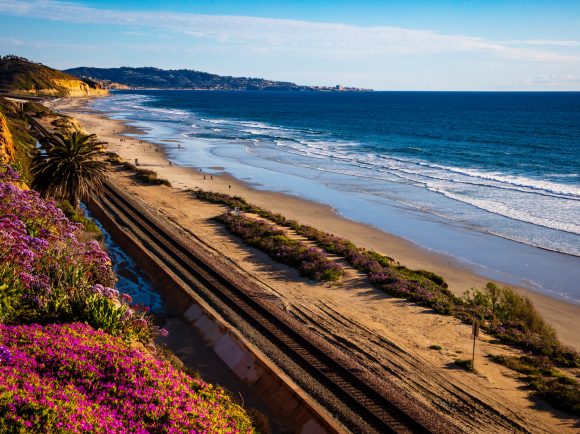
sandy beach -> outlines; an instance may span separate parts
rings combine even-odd
[[[87,132],[95,133],[113,151],[129,162],[139,161],[141,167],[156,171],[160,177],[170,180],[172,187],[149,186],[136,182],[130,171],[119,171],[111,174],[115,181],[140,200],[205,243],[282,300],[288,312],[373,372],[398,383],[428,406],[454,417],[465,431],[504,432],[508,430],[501,420],[508,418],[531,432],[575,432],[577,421],[531,396],[510,370],[490,361],[487,356],[491,354],[515,355],[520,353],[484,334],[476,350],[477,373],[467,373],[455,367],[454,360],[471,354],[471,328],[455,318],[431,314],[429,310],[387,295],[371,287],[366,278],[352,268],[347,270],[341,285],[316,283],[300,277],[297,271],[274,262],[264,254],[245,246],[210,219],[223,211],[222,207],[193,199],[187,189],[198,187],[202,189],[240,195],[253,203],[351,240],[358,245],[373,249],[390,256],[408,267],[430,270],[443,275],[453,291],[459,294],[471,287],[482,287],[487,280],[471,272],[452,259],[420,248],[407,241],[374,228],[340,217],[331,208],[295,197],[256,190],[226,174],[212,175],[201,173],[199,168],[170,165],[164,153],[154,145],[124,135],[136,130],[86,108],[87,100],[60,100],[54,108],[76,118]],[[563,343],[580,348],[577,320],[580,316],[580,307],[534,293],[523,288],[516,288],[529,296],[547,321],[555,327]],[[440,351],[430,349],[434,344],[442,347]],[[454,414],[453,407],[465,409]],[[467,409],[473,403],[475,409]]]

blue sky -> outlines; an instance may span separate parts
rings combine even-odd
[[[80,66],[155,66],[163,68],[189,68],[227,75],[254,76],[314,85],[339,84],[392,90],[580,90],[580,1],[422,1],[350,0],[294,1],[208,0],[174,1],[2,0],[0,4],[0,54],[18,54],[57,68]]]

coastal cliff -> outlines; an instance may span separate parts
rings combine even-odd
[[[0,58],[0,90],[14,94],[46,96],[63,97],[74,97],[103,96],[108,94],[108,90],[104,88],[101,84],[90,80],[83,80],[63,72],[54,69],[41,64],[32,62],[24,58],[16,56],[5,56]]]
[[[15,150],[12,135],[8,127],[6,117],[0,112],[0,163],[8,164],[14,162],[15,156]]]
[[[108,95],[108,90],[101,87],[96,83],[93,88],[89,83],[76,79],[53,79],[54,87],[47,89],[43,89],[31,92],[33,93],[50,96],[58,96],[64,94],[64,96],[73,97],[100,96]]]

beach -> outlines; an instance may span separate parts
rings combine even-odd
[[[460,295],[469,288],[475,287],[482,288],[489,279],[475,273],[455,258],[424,249],[404,239],[384,232],[372,226],[359,223],[340,216],[330,207],[297,197],[264,190],[258,190],[222,171],[220,167],[213,167],[212,174],[202,172],[197,167],[181,167],[177,165],[170,165],[162,147],[155,144],[143,142],[130,136],[138,131],[119,120],[112,120],[100,113],[87,107],[91,99],[69,99],[57,101],[54,109],[75,117],[87,131],[97,134],[101,140],[105,141],[109,150],[117,153],[128,162],[134,163],[136,158],[142,167],[156,171],[160,178],[168,179],[176,190],[197,188],[242,196],[252,203],[277,212],[306,224],[316,227],[351,240],[357,245],[372,249],[394,258],[400,263],[410,268],[430,270],[443,276],[454,293]],[[546,320],[556,329],[560,338],[566,344],[580,349],[580,335],[578,331],[577,320],[580,316],[580,306],[562,301],[536,292],[522,286],[512,286],[517,290],[530,298]]]
[[[521,351],[500,343],[483,332],[478,340],[475,356],[476,373],[467,374],[455,364],[455,360],[471,356],[472,346],[471,327],[452,317],[434,314],[431,310],[386,294],[372,287],[364,275],[348,267],[340,284],[318,283],[301,277],[298,271],[273,261],[265,254],[246,246],[212,220],[224,211],[225,207],[194,199],[188,190],[196,187],[245,197],[248,201],[349,239],[358,245],[373,249],[390,256],[406,266],[434,271],[445,277],[453,291],[459,294],[469,287],[485,285],[486,280],[448,258],[417,247],[407,241],[366,225],[342,218],[331,208],[292,196],[257,190],[214,168],[211,174],[194,167],[181,167],[169,163],[161,148],[130,135],[140,132],[118,120],[112,120],[87,107],[88,100],[59,101],[55,108],[76,118],[87,132],[96,133],[100,140],[107,142],[108,149],[133,164],[137,158],[140,167],[156,171],[160,177],[169,180],[172,186],[142,184],[135,179],[132,172],[119,167],[111,173],[111,180],[180,229],[183,233],[202,241],[206,246],[281,302],[287,312],[373,374],[380,381],[394,382],[429,408],[446,415],[464,431],[506,432],[517,428],[535,432],[575,432],[577,421],[572,417],[554,409],[524,388],[513,371],[491,361],[489,355],[519,356]],[[577,328],[578,306],[540,295],[523,288],[515,289],[529,296],[547,321],[555,327],[563,343],[579,348]]]

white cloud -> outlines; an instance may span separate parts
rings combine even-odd
[[[0,13],[15,16],[22,16],[76,23],[110,24],[131,27],[132,31],[145,28],[155,28],[184,35],[194,40],[262,51],[293,52],[311,53],[326,58],[358,58],[366,56],[395,55],[421,55],[451,53],[484,54],[506,59],[545,62],[566,61],[580,61],[580,53],[566,54],[522,47],[513,47],[513,45],[562,46],[573,47],[573,41],[556,41],[534,40],[519,44],[523,41],[497,42],[477,37],[443,34],[429,30],[418,30],[384,26],[366,27],[341,24],[321,23],[303,21],[235,16],[217,16],[181,13],[128,11],[92,8],[68,2],[49,0],[32,0],[28,1],[4,0],[0,4]]]
[[[530,79],[525,81],[525,84],[531,85],[550,86],[566,86],[580,83],[580,77],[570,74],[547,74],[543,75],[538,75],[534,76]]]
[[[580,47],[580,41],[570,40],[558,40],[536,39],[533,40],[513,40],[505,41],[504,44],[509,45],[520,45],[543,46],[547,46],[570,47]]]

